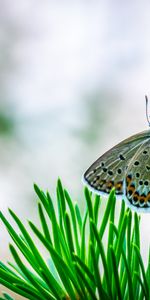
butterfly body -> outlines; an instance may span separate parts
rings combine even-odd
[[[123,141],[105,153],[94,162],[87,170],[84,175],[84,181],[89,187],[93,191],[98,194],[109,193],[114,186],[117,196],[120,196],[125,199],[128,205],[132,208],[138,211],[150,211],[150,130],[146,130],[131,137]]]

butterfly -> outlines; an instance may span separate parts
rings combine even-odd
[[[113,187],[115,188],[116,196],[119,196],[125,200],[128,206],[137,211],[140,212],[150,211],[150,129],[134,135],[124,140],[109,150],[101,156],[88,168],[83,177],[84,183],[88,185],[89,189],[97,194],[109,193]],[[150,122],[148,114],[148,99],[145,95],[146,101],[146,115],[148,123],[150,127]]]

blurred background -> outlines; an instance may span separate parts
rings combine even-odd
[[[55,188],[58,175],[69,190],[73,198],[79,202],[80,207],[84,207],[83,192],[83,186],[81,180],[82,175],[89,165],[105,151],[118,142],[136,132],[141,131],[147,128],[147,124],[145,116],[145,94],[150,95],[150,1],[124,1],[74,1],[65,1],[13,0],[0,0],[1,7],[0,14],[0,209],[8,216],[7,210],[9,206],[24,220],[37,218],[36,197],[33,190],[33,182],[37,183],[42,189],[48,189],[55,198]],[[150,240],[149,235],[150,218],[149,214],[144,214],[141,219],[143,244],[143,256],[146,258]],[[10,257],[8,249],[9,236],[1,223],[0,238],[0,260],[6,261]],[[0,292],[6,289],[0,286]]]

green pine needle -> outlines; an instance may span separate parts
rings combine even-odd
[[[13,227],[0,211],[0,217],[9,234],[12,239],[13,243],[9,246],[13,261],[6,265],[0,261],[0,284],[19,295],[31,300],[84,300],[82,299],[91,300],[128,300],[132,299],[141,300],[150,300],[150,253],[149,256],[147,266],[144,265],[140,249],[140,220],[137,214],[125,208],[125,203],[123,201],[119,212],[116,208],[116,200],[114,188],[110,193],[105,210],[100,212],[103,199],[99,196],[93,196],[86,187],[85,192],[86,210],[82,217],[78,204],[73,202],[68,192],[63,186],[59,178],[56,189],[57,199],[57,211],[55,210],[52,199],[48,192],[44,193],[37,185],[33,185],[38,198],[38,216],[41,224],[39,229],[30,220],[28,223],[33,233],[32,236],[15,213],[11,210],[8,211],[20,230],[18,234]],[[38,247],[38,243],[34,241],[33,234],[43,246],[45,257],[42,256]],[[14,300],[11,296],[4,292],[0,299],[7,300]]]

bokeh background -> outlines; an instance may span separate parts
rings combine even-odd
[[[37,220],[36,198],[33,189],[33,182],[37,183],[42,189],[49,189],[50,193],[55,196],[55,185],[59,175],[75,200],[79,201],[80,206],[84,208],[83,191],[81,177],[87,167],[106,150],[121,140],[137,132],[148,128],[145,116],[145,105],[144,94],[150,95],[150,1],[104,1],[92,0],[69,1],[12,0],[0,0],[1,7],[0,12],[0,208],[8,217],[7,208],[11,207],[24,220],[28,219]],[[146,258],[150,240],[150,214],[144,214],[141,219],[142,231],[142,246],[143,256]],[[6,261],[10,257],[8,249],[9,236],[1,223],[0,236],[0,260]],[[0,286],[0,293],[6,289]]]

